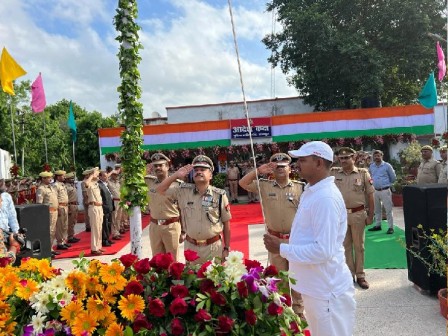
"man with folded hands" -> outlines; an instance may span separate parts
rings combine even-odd
[[[183,241],[183,236],[181,235],[180,212],[176,202],[167,196],[156,193],[157,186],[169,176],[170,159],[161,153],[156,153],[151,156],[151,161],[150,165],[151,171],[156,175],[145,175],[145,182],[148,187],[149,208],[151,217],[149,232],[151,250],[153,256],[160,253],[171,253],[175,260],[179,262],[179,246]],[[183,181],[175,180],[169,185],[169,189],[179,188]]]
[[[284,153],[277,153],[271,156],[269,163],[261,165],[258,169],[258,175],[268,175],[273,174],[275,180],[259,179],[259,189],[256,179],[256,171],[254,170],[248,173],[239,181],[239,185],[244,189],[257,195],[260,190],[267,229],[268,233],[281,239],[281,243],[288,243],[293,220],[295,216],[299,202],[300,197],[303,191],[304,183],[289,179],[290,169],[291,157]],[[278,253],[268,252],[269,263],[274,266],[279,270],[289,271],[289,262]],[[303,320],[304,316],[303,313],[304,309],[303,305],[303,301],[300,293],[292,290],[292,295],[293,309]]]
[[[348,223],[347,230],[343,245],[344,245],[346,262],[351,272],[354,282],[356,276],[356,281],[361,288],[365,289],[369,289],[369,283],[365,280],[364,263],[365,249],[364,245],[365,239],[365,226],[372,224],[374,209],[374,193],[373,182],[367,169],[356,167],[354,156],[356,153],[353,149],[346,147],[341,147],[337,153],[341,166],[332,168],[330,173],[335,179],[335,183],[342,195],[346,206]]]
[[[181,213],[181,222],[182,226],[181,239],[185,239],[185,250],[189,249],[197,252],[199,257],[194,263],[201,263],[218,257],[222,259],[227,258],[230,247],[230,222],[231,217],[229,201],[224,190],[211,186],[210,182],[212,178],[214,167],[212,160],[208,157],[204,155],[199,155],[194,158],[191,165],[187,165],[179,169],[172,175],[162,181],[156,189],[156,191],[171,198],[173,202],[177,202]],[[189,171],[193,171],[193,178],[194,184],[186,183],[182,183],[179,188],[169,188],[172,183],[179,179],[181,180],[191,172]]]

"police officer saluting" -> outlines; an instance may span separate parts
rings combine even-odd
[[[185,237],[181,235],[180,213],[176,201],[167,196],[156,193],[157,186],[168,177],[170,163],[170,159],[161,153],[156,153],[151,156],[151,165],[152,171],[156,175],[149,175],[145,176],[145,182],[148,187],[149,206],[151,217],[151,222],[149,228],[149,233],[152,255],[163,253],[171,253],[176,261],[179,261],[179,245]],[[169,189],[178,188],[184,181],[174,181],[169,187]]]
[[[341,167],[335,167],[331,169],[331,175],[335,177],[335,183],[343,196],[347,211],[347,218],[348,224],[346,236],[344,241],[345,255],[346,261],[353,277],[361,288],[368,289],[370,284],[365,280],[364,263],[364,256],[365,226],[371,224],[373,220],[374,206],[374,189],[372,185],[373,182],[367,169],[363,168],[356,168],[353,154],[357,153],[353,149],[346,147],[342,147],[337,153]],[[368,207],[368,213],[365,211]],[[368,204],[365,203],[368,199]]]
[[[198,252],[199,258],[195,263],[202,263],[215,257],[226,258],[228,255],[230,247],[230,222],[231,216],[229,202],[224,190],[214,187],[210,185],[214,168],[212,160],[208,157],[204,155],[199,155],[194,158],[191,165],[187,165],[179,169],[172,175],[162,181],[156,189],[157,192],[167,196],[178,203],[182,218],[181,222],[182,226],[182,238],[185,238],[185,250],[192,250]],[[184,183],[178,188],[169,188],[171,184],[178,179],[182,180],[192,170],[194,171],[193,178],[194,184]]]

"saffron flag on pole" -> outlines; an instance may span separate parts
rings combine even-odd
[[[444,54],[442,49],[439,43],[437,40],[436,45],[438,60],[438,71],[439,69],[438,76],[438,80],[441,82],[445,76],[446,72],[446,66]]]
[[[39,73],[39,74],[35,81],[32,83],[31,88],[31,97],[32,95],[31,106],[33,112],[38,113],[42,112],[45,109],[46,105],[46,99],[43,84],[41,73]]]
[[[433,108],[436,104],[437,106],[437,93],[435,80],[434,76],[434,72],[431,72],[418,98],[419,101],[421,105],[422,105],[426,108]]]
[[[14,91],[13,82],[16,79],[26,74],[26,71],[12,58],[4,46],[2,52],[0,62],[0,78],[1,84],[3,91],[11,95],[15,95]]]
[[[68,125],[70,130],[71,130],[72,136],[72,141],[73,143],[76,142],[77,134],[77,129],[74,115],[73,110],[73,105],[71,101],[70,100],[69,115],[69,116],[67,124]]]

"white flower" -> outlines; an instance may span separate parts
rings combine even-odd
[[[35,334],[41,333],[43,331],[45,319],[45,316],[42,316],[42,314],[40,312],[35,315],[32,316],[31,323],[32,326]]]
[[[240,265],[243,264],[243,258],[244,256],[242,252],[238,251],[231,251],[228,256],[226,260],[225,265],[228,266],[236,264]]]

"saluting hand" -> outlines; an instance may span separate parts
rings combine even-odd
[[[184,166],[177,170],[176,174],[178,178],[182,179],[189,174],[192,169],[193,171],[193,167],[190,163],[189,165]]]
[[[273,172],[276,169],[277,165],[277,164],[273,162],[269,162],[269,163],[261,165],[262,166],[258,167],[258,173],[261,174],[269,174]]]

